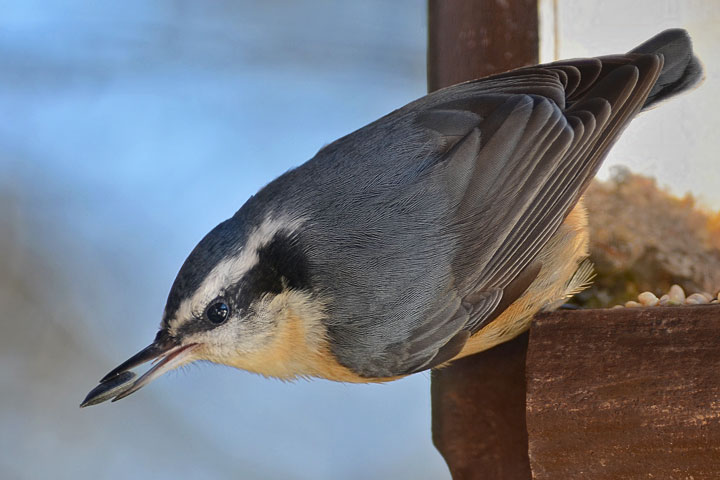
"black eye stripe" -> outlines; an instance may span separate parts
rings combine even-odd
[[[311,290],[311,273],[309,263],[299,238],[290,232],[280,231],[275,234],[272,239],[257,250],[258,261],[236,283],[224,286],[222,295],[208,303],[201,315],[190,321],[183,323],[178,329],[178,336],[189,335],[197,332],[208,331],[224,323],[233,315],[241,319],[250,314],[253,304],[267,294],[279,294],[286,288],[298,290]]]
[[[279,294],[287,287],[293,289],[309,289],[311,285],[309,264],[297,237],[282,231],[275,234],[270,241],[257,250],[258,261],[243,277],[239,284],[235,285],[233,289],[238,295],[236,308],[240,311],[246,311],[252,303],[268,293]]]

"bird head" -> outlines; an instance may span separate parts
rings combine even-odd
[[[151,344],[121,364],[102,379],[99,387],[89,394],[83,405],[95,404],[119,376],[144,363],[154,361],[154,366],[137,380],[132,377],[120,390],[114,389],[114,400],[128,396],[172,369],[199,360],[228,365],[266,375],[287,378],[314,373],[303,367],[303,349],[318,352],[324,340],[324,333],[319,321],[323,314],[323,304],[311,290],[309,265],[300,240],[301,220],[268,217],[261,223],[250,226],[237,215],[216,227],[195,247],[182,266],[170,290],[159,331]]]

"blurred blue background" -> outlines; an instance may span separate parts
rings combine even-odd
[[[3,313],[0,335],[0,477],[4,479],[239,478],[287,479],[448,478],[447,468],[431,444],[428,375],[419,375],[387,385],[359,386],[320,381],[285,383],[226,368],[202,365],[171,374],[122,402],[79,410],[79,401],[103,374],[153,339],[171,282],[186,255],[209,229],[234,213],[249,196],[282,172],[309,159],[320,147],[424,93],[426,18],[424,0],[344,2],[135,1],[113,2],[0,1],[0,297]]]
[[[331,479],[403,478],[414,479],[450,478],[443,461],[430,442],[429,374],[421,374],[386,385],[345,385],[321,381],[285,383],[222,367],[199,365],[168,375],[124,401],[81,410],[77,404],[104,373],[153,340],[170,284],[186,255],[208,230],[234,213],[250,195],[278,175],[312,157],[320,147],[425,93],[426,6],[424,0],[306,1],[169,0],[106,2],[43,0],[0,0],[0,421],[0,479],[156,478]],[[628,34],[627,49],[646,37]]]

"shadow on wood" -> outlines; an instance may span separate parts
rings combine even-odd
[[[527,452],[528,444],[525,421],[525,359],[529,335],[524,334],[514,340],[498,346],[490,350],[456,361],[449,367],[432,371],[432,427],[434,444],[445,459],[455,480],[480,478],[490,480],[527,480],[531,478]]]

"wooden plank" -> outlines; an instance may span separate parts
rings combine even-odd
[[[695,479],[720,479],[720,306],[682,307],[669,308],[560,311],[538,316],[531,329],[527,363],[527,421],[530,462],[535,479]]]
[[[443,369],[432,371],[432,427],[434,443],[445,459],[455,480],[482,478],[488,480],[526,480],[531,478],[527,452],[528,442],[525,424],[525,355],[528,339],[527,332],[516,339],[484,352],[462,359]]]
[[[428,63],[428,90],[432,91],[447,86],[528,65],[538,64],[539,60],[538,25],[538,0],[429,0],[428,7],[429,20]]]
[[[454,479],[525,480],[530,479],[524,411],[525,393],[525,374],[524,367],[527,336],[522,336],[514,341],[478,355],[461,360],[446,368],[432,373],[433,441],[446,460]],[[428,90],[432,91],[446,86],[539,62],[537,0],[498,1],[494,0],[428,0]]]

